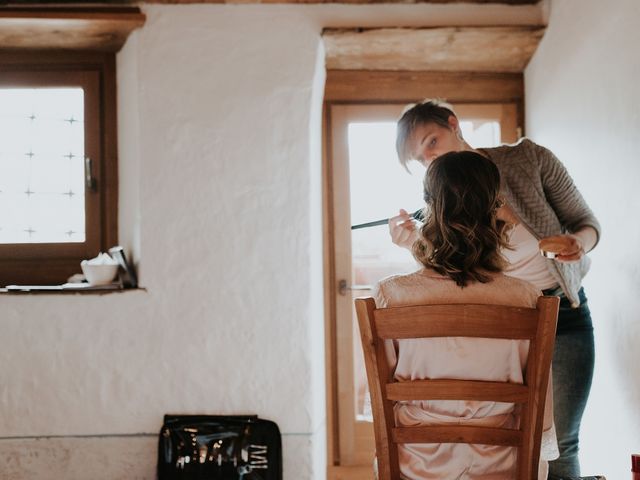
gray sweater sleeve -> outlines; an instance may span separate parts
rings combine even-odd
[[[531,142],[531,146],[535,151],[534,156],[539,160],[541,181],[545,195],[549,204],[555,212],[560,222],[568,232],[573,233],[585,227],[592,227],[597,233],[596,245],[601,233],[600,225],[564,166],[554,154],[546,148]]]

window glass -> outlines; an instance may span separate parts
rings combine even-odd
[[[85,241],[84,139],[85,135],[84,114],[84,93],[82,88],[0,88],[0,244],[14,243],[69,243]]]

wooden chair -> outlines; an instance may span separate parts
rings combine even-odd
[[[472,305],[468,304],[412,306],[377,309],[373,298],[360,298],[355,301],[362,341],[373,412],[379,480],[399,480],[398,443],[462,443],[512,446],[518,449],[516,472],[518,480],[537,479],[545,400],[554,345],[559,301],[558,297],[539,297],[536,308],[524,308],[490,305]],[[425,338],[430,337],[471,337],[531,340],[523,385],[501,382],[443,379],[394,382],[385,356],[384,341],[390,339]],[[522,405],[519,429],[511,429],[456,425],[446,426],[395,427],[393,405],[394,401],[431,400],[471,400],[508,402]]]

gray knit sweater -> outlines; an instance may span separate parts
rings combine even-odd
[[[600,238],[600,225],[573,182],[564,166],[551,151],[527,139],[523,139],[518,144],[481,149],[498,166],[501,175],[502,191],[506,199],[524,226],[538,239],[558,234],[575,232],[586,226],[592,226]],[[589,268],[590,260],[585,254],[580,261],[571,263],[547,262],[548,267],[574,308],[579,305],[578,293],[582,280]]]

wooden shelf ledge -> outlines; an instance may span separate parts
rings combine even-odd
[[[146,287],[124,288],[97,288],[75,289],[63,289],[62,286],[23,286],[22,289],[3,287],[5,288],[0,288],[0,295],[14,295],[18,296],[31,295],[68,295],[72,294],[79,295],[100,295],[130,292],[147,292]]]
[[[146,17],[137,7],[120,7],[114,8],[102,7],[80,8],[31,6],[33,7],[0,7],[0,50],[87,50],[107,52],[117,52],[123,45],[132,31],[144,24]]]

